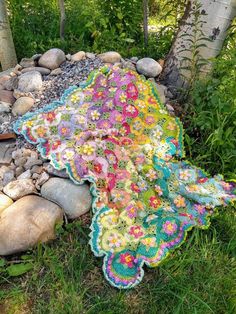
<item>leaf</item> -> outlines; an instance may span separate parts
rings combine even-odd
[[[134,43],[135,41],[135,40],[130,38],[126,38],[123,40],[129,43]]]
[[[123,18],[123,16],[121,12],[119,12],[118,11],[117,16],[121,21]]]
[[[33,264],[29,263],[20,263],[22,264],[18,264],[12,265],[6,268],[6,272],[7,271],[9,276],[16,277],[14,276],[19,276],[29,271],[33,268]]]
[[[3,267],[6,263],[6,261],[2,258],[0,258],[0,267]]]

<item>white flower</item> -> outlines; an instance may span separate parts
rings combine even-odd
[[[99,119],[100,115],[100,113],[96,110],[95,110],[91,112],[91,117],[93,121],[97,121]]]
[[[150,169],[146,175],[147,178],[151,181],[155,180],[157,177],[157,173],[152,169]]]
[[[154,138],[159,139],[160,139],[163,133],[161,129],[157,129],[152,132],[152,133],[154,137]]]
[[[191,177],[191,174],[187,171],[189,170],[180,170],[179,175],[180,179],[186,181]]]

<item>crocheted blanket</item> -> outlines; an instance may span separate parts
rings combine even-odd
[[[43,157],[49,159],[54,167],[59,170],[65,168],[72,180],[78,185],[86,181],[91,182],[91,192],[94,197],[92,208],[94,214],[91,226],[90,243],[94,255],[103,257],[103,269],[106,279],[114,286],[120,288],[131,288],[140,282],[144,274],[143,265],[155,267],[185,240],[187,232],[194,227],[205,228],[209,226],[209,218],[213,213],[214,207],[227,204],[235,198],[235,184],[224,182],[222,176],[208,177],[204,171],[181,159],[184,155],[182,124],[178,118],[170,116],[165,108],[160,102],[157,91],[152,83],[131,70],[123,70],[114,66],[110,68],[106,66],[92,73],[85,84],[69,88],[61,99],[35,112],[27,114],[18,120],[14,126],[15,132],[24,136],[30,143],[35,144]]]

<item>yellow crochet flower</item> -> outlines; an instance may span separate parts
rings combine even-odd
[[[94,148],[94,147],[88,144],[84,144],[82,147],[82,152],[83,154],[88,155],[88,156],[93,154],[95,149]]]

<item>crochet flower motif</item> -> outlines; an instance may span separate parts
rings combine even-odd
[[[209,218],[213,213],[214,207],[226,205],[235,198],[235,184],[223,181],[222,175],[210,178],[201,170],[182,160],[184,156],[182,126],[178,118],[170,116],[159,100],[157,92],[152,83],[130,70],[106,66],[92,73],[83,87],[72,87],[66,91],[61,100],[53,103],[35,112],[26,114],[15,123],[14,128],[15,132],[23,135],[30,143],[35,144],[43,157],[49,159],[57,170],[65,169],[74,182],[82,183],[86,180],[92,182],[91,189],[94,198],[93,205],[93,218],[91,226],[90,245],[95,255],[104,258],[103,270],[106,278],[116,288],[131,288],[140,282],[144,274],[143,265],[156,266],[165,259],[169,252],[177,247],[184,241],[187,231],[194,227],[206,228],[209,224]]]

